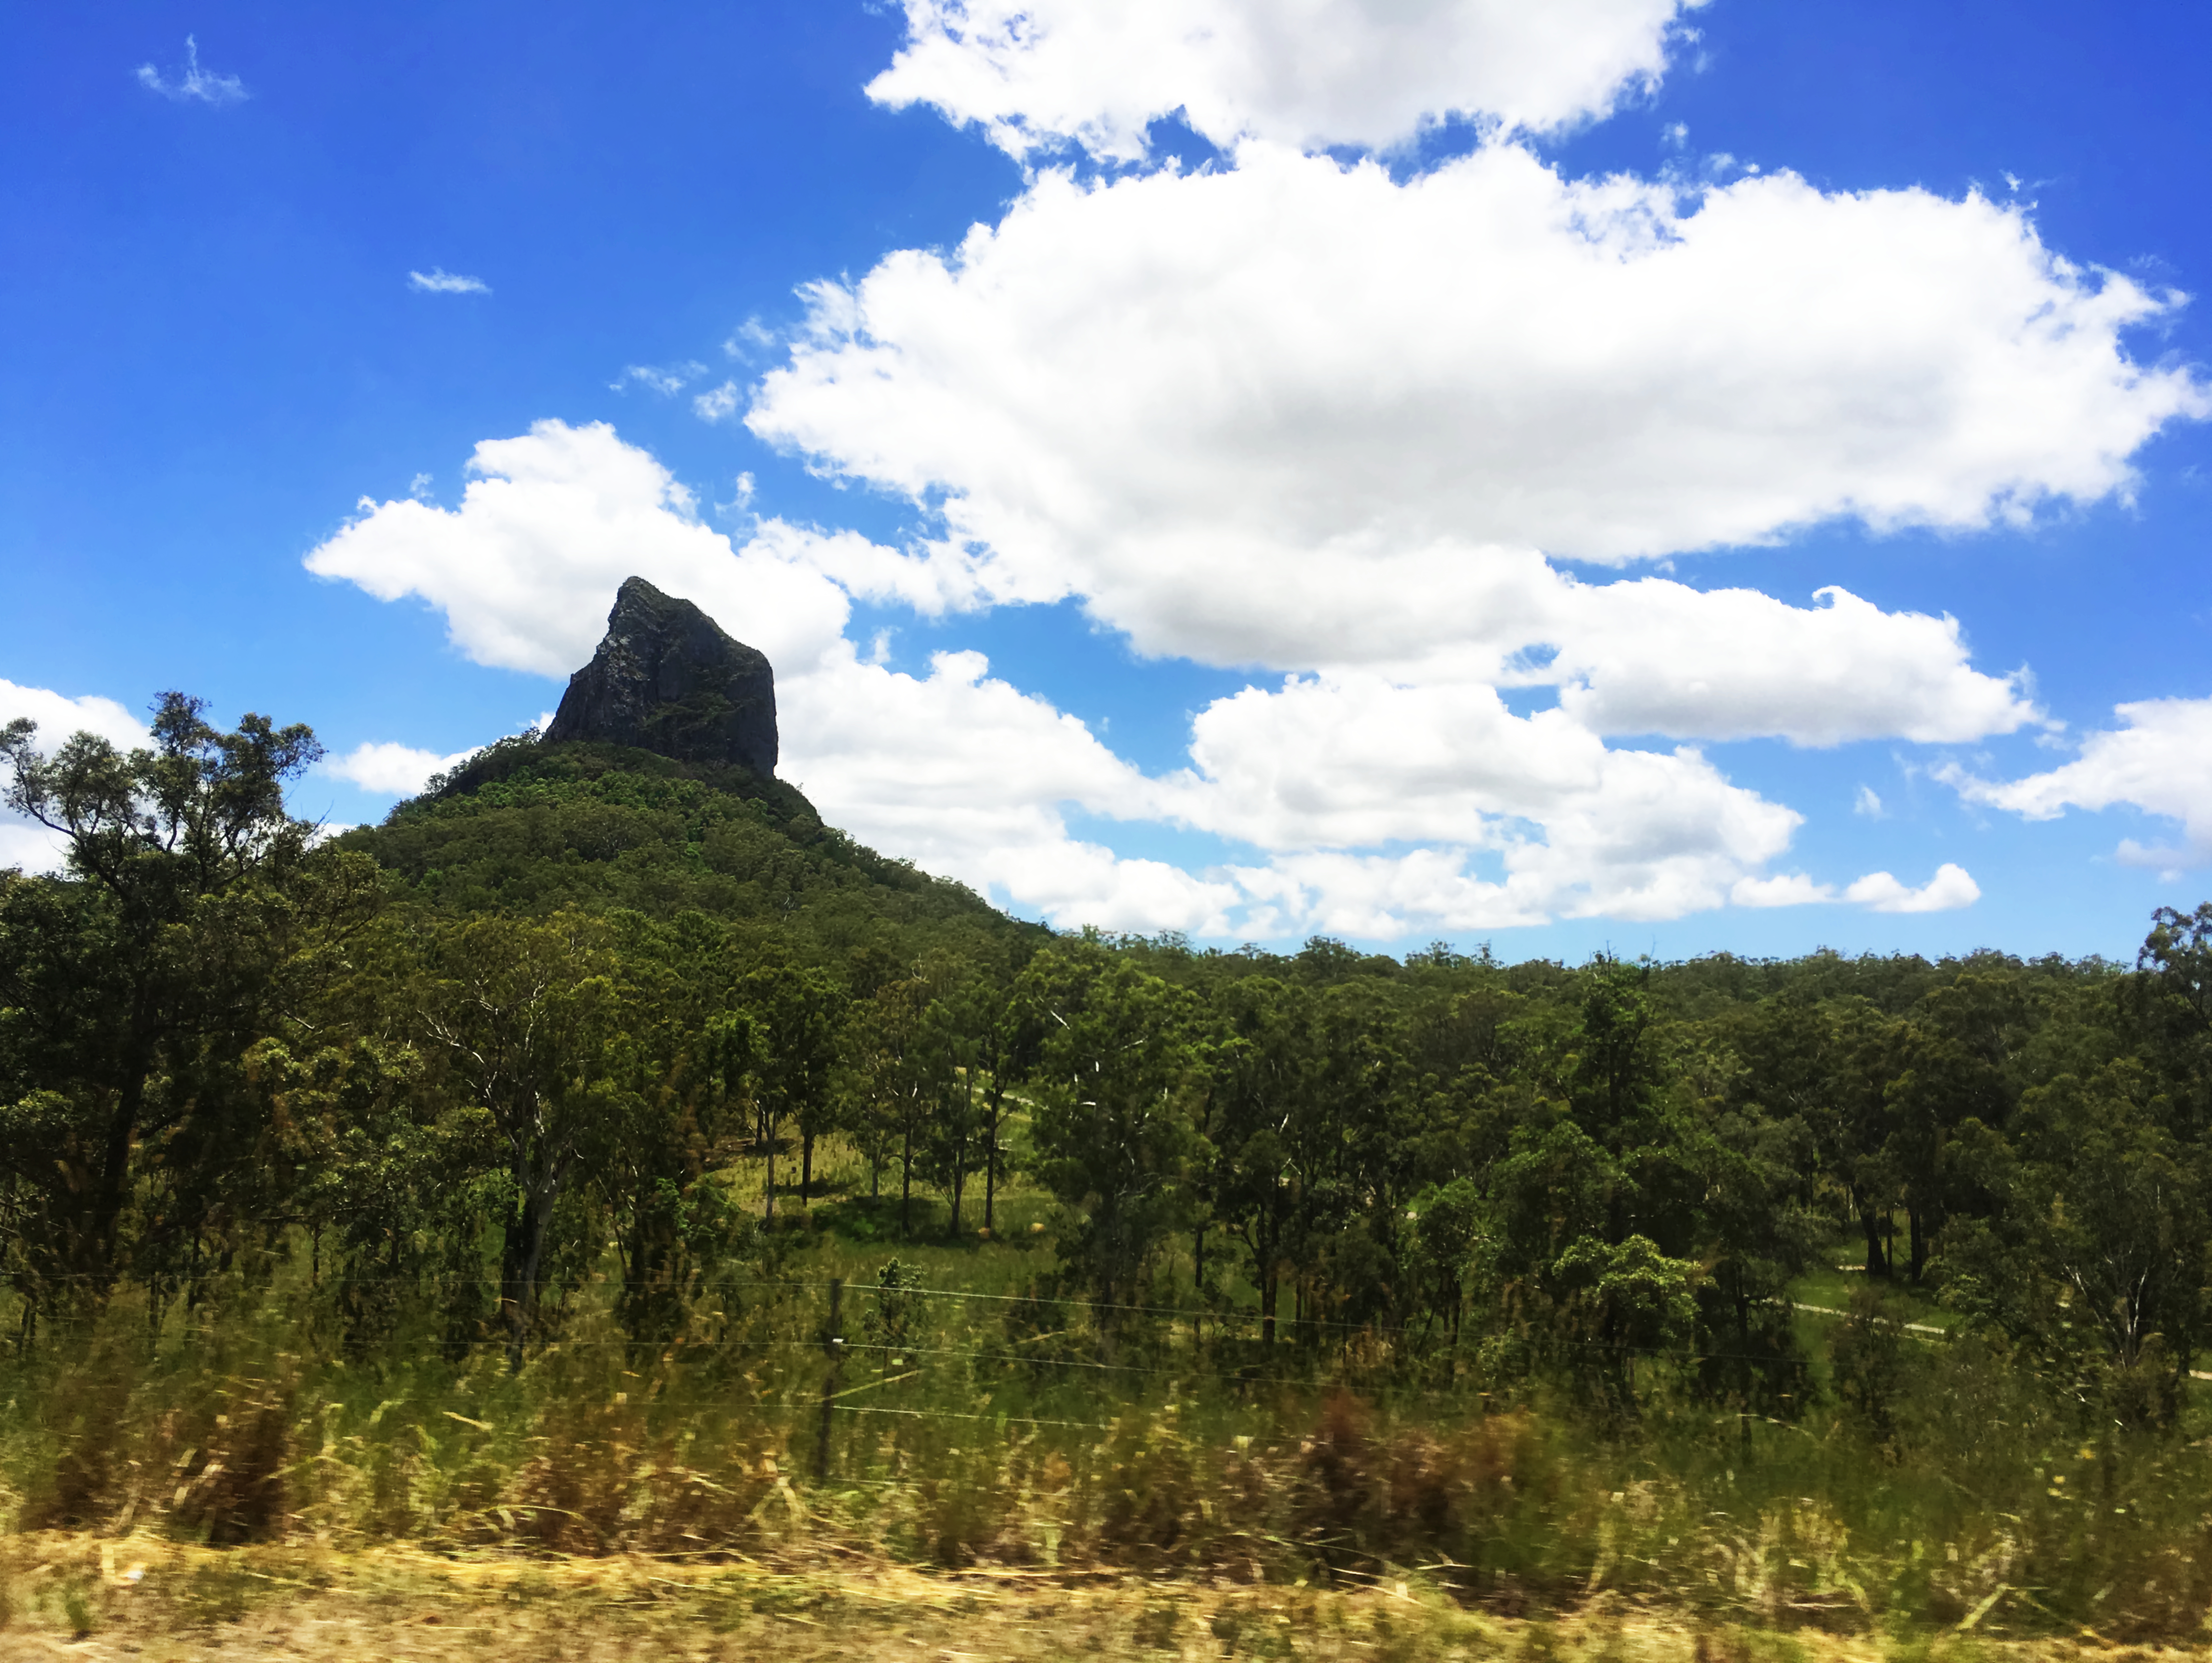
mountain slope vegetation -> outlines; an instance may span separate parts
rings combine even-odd
[[[64,872],[0,874],[0,1258],[9,1288],[0,1503],[18,1526],[160,1531],[203,1542],[384,1541],[585,1553],[758,1554],[799,1541],[943,1566],[1115,1567],[1297,1581],[1428,1568],[1441,1597],[1518,1611],[1582,1605],[1606,1588],[1768,1625],[1908,1630],[1934,1623],[2179,1637],[2212,1606],[2212,1423],[2197,1378],[2212,1306],[2212,907],[2156,916],[2137,963],[1912,956],[1512,965],[1443,946],[1396,959],[1319,938],[1289,954],[1042,929],[828,830],[798,791],[744,771],[600,746],[502,742],[374,826],[323,841],[283,807],[313,736],[253,717],[225,733],[172,695],[139,753],[82,735],[46,754],[9,729],[10,801],[67,839]]]
[[[480,752],[376,825],[346,832],[339,846],[365,854],[398,881],[406,898],[447,914],[498,911],[536,917],[565,906],[601,911],[617,907],[662,917],[692,910],[724,920],[770,921],[830,952],[856,946],[881,931],[997,935],[1018,928],[969,891],[878,854],[829,826],[796,787],[730,765],[683,762],[640,749],[580,741],[550,746],[516,738]]]

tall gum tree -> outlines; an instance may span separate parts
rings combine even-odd
[[[295,1014],[319,941],[327,944],[374,913],[379,892],[368,862],[316,845],[316,827],[288,813],[283,789],[322,754],[311,730],[248,714],[228,733],[209,722],[204,700],[167,691],[153,706],[150,745],[125,752],[95,734],[78,733],[46,754],[27,720],[0,728],[1,801],[60,838],[65,866],[56,878],[0,875],[0,1004],[9,1014],[0,1048],[0,1155],[29,1212],[15,1238],[27,1271],[97,1294],[128,1256],[168,1266],[197,1264],[203,1233],[226,1216],[237,1226],[240,1195],[252,1184],[255,1093],[244,1087],[240,1060],[258,1038]],[[126,1225],[135,1198],[142,1203],[135,1232]]]

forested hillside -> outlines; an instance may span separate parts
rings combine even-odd
[[[665,919],[686,911],[769,925],[802,956],[833,955],[877,941],[908,957],[942,935],[949,943],[1022,930],[964,887],[923,874],[908,862],[886,859],[825,825],[795,787],[737,768],[683,763],[647,751],[580,742],[552,746],[518,738],[491,746],[394,811],[383,825],[351,830],[337,846],[366,854],[401,884],[408,899],[448,915],[487,911],[541,915],[565,906],[600,912],[623,908]]]
[[[2138,962],[1889,958],[1510,964],[1441,946],[1399,961],[1320,939],[1290,954],[1047,932],[852,843],[784,784],[611,747],[503,741],[376,826],[322,841],[282,806],[314,741],[254,718],[225,734],[172,696],[142,754],[81,735],[46,758],[9,729],[10,803],[66,833],[65,873],[0,875],[0,1226],[9,1343],[0,1500],[18,1526],[158,1527],[222,1543],[293,1534],[717,1552],[809,1531],[939,1563],[1104,1562],[1285,1576],[1424,1564],[1461,1599],[1566,1603],[1613,1586],[1790,1621],[2058,1623],[2149,1635],[2191,1630],[2212,1598],[2202,1393],[2212,1170],[2212,907],[2154,918]]]

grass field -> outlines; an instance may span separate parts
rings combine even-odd
[[[2061,1657],[2114,1640],[2195,1644],[2208,1599],[2203,1444],[2069,1434],[1990,1364],[1942,1374],[1957,1345],[1923,1338],[1934,1463],[1892,1465],[1823,1416],[1791,1424],[1658,1393],[1644,1422],[1608,1430],[1535,1387],[1492,1387],[1479,1355],[1401,1355],[1391,1336],[1315,1327],[1271,1349],[1220,1316],[1194,1336],[1188,1250],[1158,1286],[1177,1313],[1125,1313],[1108,1337],[1079,1302],[1030,1296],[1056,1261],[1048,1198],[1016,1184],[982,1238],[979,1184],[957,1235],[940,1198],[916,1194],[913,1233],[902,1232],[892,1173],[872,1198],[864,1165],[836,1144],[822,1149],[813,1206],[787,1197],[758,1264],[694,1294],[665,1343],[642,1344],[614,1321],[607,1273],[586,1282],[519,1371],[499,1344],[455,1347],[431,1324],[349,1351],[303,1253],[216,1284],[198,1307],[154,1313],[122,1294],[82,1343],[0,1368],[0,1656],[1070,1658],[1078,1656],[1499,1657],[1518,1663],[1822,1663],[1826,1659]],[[1818,1270],[1793,1290],[1801,1307],[1846,1307],[1859,1276]],[[1821,1392],[1832,1317],[1800,1308],[1797,1324]],[[838,1351],[823,1344],[832,1282],[843,1280]],[[1232,1278],[1216,1296],[1249,1310],[1254,1293]],[[1942,1314],[1901,1295],[1897,1313],[1925,1323]],[[911,1291],[874,1286],[895,1257]]]
[[[1814,1264],[1791,1284],[1791,1297],[1799,1303],[1838,1312],[1849,1310],[1852,1297],[1867,1288],[1862,1239],[1854,1234],[1838,1236],[1822,1246]],[[1905,1323],[1948,1331],[1957,1317],[1914,1289],[1901,1277],[1881,1290]]]
[[[1045,1660],[1124,1657],[1338,1660],[1498,1659],[1517,1663],[1971,1663],[2156,1656],[2156,1652],[2109,1647],[2091,1632],[2064,1641],[1999,1642],[1967,1627],[1907,1635],[1840,1634],[1797,1625],[1789,1630],[1597,1596],[1565,1617],[1523,1617],[1463,1609],[1416,1572],[1324,1586],[988,1572],[928,1575],[888,1563],[816,1556],[698,1565],[664,1559],[435,1556],[396,1548],[344,1554],[292,1546],[213,1550],[142,1536],[114,1539],[49,1534],[15,1538],[0,1548],[0,1657],[134,1658],[149,1663],[247,1657],[308,1660]]]

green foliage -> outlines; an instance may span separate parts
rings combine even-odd
[[[1439,946],[1400,962],[1317,939],[1291,955],[1199,951],[1180,937],[1055,936],[830,832],[790,787],[605,747],[501,743],[377,826],[320,846],[281,802],[313,739],[252,717],[226,734],[172,695],[143,753],[8,730],[12,801],[70,839],[61,875],[0,874],[0,1250],[12,1296],[0,1500],[21,1522],[106,1527],[152,1508],[167,1530],[216,1544],[308,1529],[590,1550],[749,1550],[826,1511],[915,1557],[1273,1569],[1449,1565],[1462,1596],[1517,1599],[1614,1586],[1729,1586],[1743,1609],[1895,1611],[1957,1623],[2006,1587],[2083,1622],[2121,1577],[2140,1632],[2180,1633],[2212,1594],[2197,1502],[2211,1475],[2195,1386],[2212,1263],[2212,911],[2157,914],[2137,965],[1913,958],[1511,965]],[[843,1278],[866,1296],[851,1353],[829,1348],[821,1284]]]
[[[863,1331],[870,1343],[879,1349],[896,1349],[912,1344],[922,1318],[921,1301],[913,1290],[921,1286],[925,1278],[921,1267],[892,1258],[877,1271],[872,1306],[863,1319]]]
[[[1187,993],[1123,960],[1088,947],[1073,952],[1041,953],[1024,973],[1024,995],[1046,1017],[1035,1129],[1040,1176],[1070,1215],[1062,1249],[1080,1280],[1109,1307],[1133,1301],[1147,1270],[1182,1216],[1192,1136],[1179,1097],[1196,1062],[1188,1043],[1194,1002]]]
[[[1557,1313],[1556,1341],[1568,1350],[1568,1366],[1580,1376],[1596,1383],[1609,1405],[1619,1410],[1634,1408],[1633,1374],[1638,1358],[1677,1349],[1687,1337],[1695,1305],[1691,1296],[1697,1268],[1686,1261],[1667,1258],[1648,1238],[1635,1234],[1615,1245],[1586,1235],[1573,1242],[1551,1267],[1549,1280]]]
[[[1022,930],[969,892],[878,855],[827,826],[795,788],[738,770],[681,764],[650,752],[609,746],[506,740],[469,760],[427,795],[400,805],[381,826],[351,831],[340,842],[370,855],[412,898],[448,915],[489,911],[542,916],[565,907],[596,912],[621,908],[665,918],[689,911],[755,924],[804,962],[825,966],[858,945],[888,941],[909,962],[934,941],[966,947]]]
[[[200,701],[169,692],[155,707],[152,746],[125,755],[95,735],[78,734],[45,756],[27,720],[0,730],[6,805],[62,836],[68,875],[59,881],[0,872],[0,1219],[6,1219],[8,1267],[27,1299],[27,1313],[76,1309],[128,1266],[145,1276],[174,1272],[209,1236],[239,1252],[283,1204],[283,1167],[271,1166],[270,1128],[244,1064],[257,1042],[309,1008],[343,941],[374,907],[366,862],[311,846],[313,828],[285,813],[282,788],[321,753],[310,732],[249,715],[232,734],[209,726]]]

